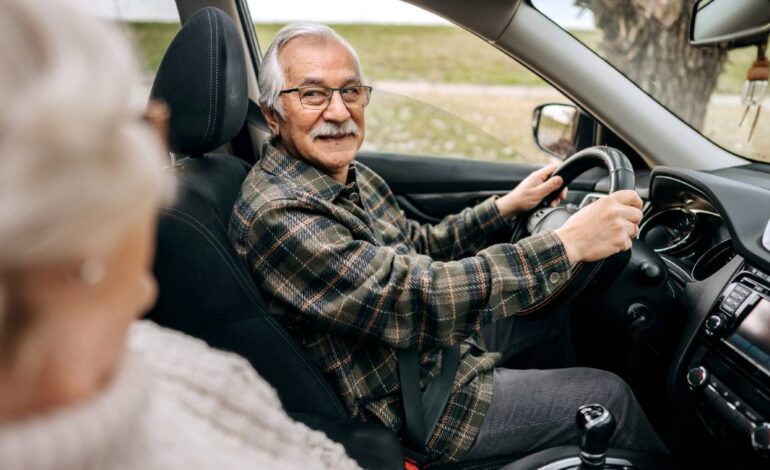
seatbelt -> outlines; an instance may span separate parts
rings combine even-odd
[[[434,377],[427,386],[424,393],[420,393],[420,373],[419,354],[416,348],[398,349],[398,368],[405,419],[406,434],[412,446],[422,452],[427,454],[427,444],[437,425],[440,417],[448,401],[459,364],[460,354],[458,344],[442,349],[441,371],[438,376]]]

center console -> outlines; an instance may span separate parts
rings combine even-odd
[[[770,451],[770,275],[745,264],[733,277],[721,293],[700,327],[694,342],[689,362],[683,372],[698,414],[711,433],[726,444],[740,448],[751,448],[759,455],[767,456]]]

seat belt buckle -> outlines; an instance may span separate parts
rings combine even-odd
[[[405,456],[404,461],[404,470],[422,470],[422,468],[419,463],[415,460],[411,458]]]

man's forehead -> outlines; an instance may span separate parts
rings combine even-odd
[[[278,58],[284,72],[286,81],[293,86],[322,85],[329,86],[331,82],[342,85],[358,81],[358,75],[353,58],[347,48],[334,39],[326,38],[301,37],[293,40],[284,46],[281,50]]]
[[[297,77],[301,80],[295,85],[300,86],[329,86],[329,80],[322,77],[318,77],[310,75],[312,76]],[[337,80],[339,85],[343,86],[359,82],[359,78],[355,74],[342,78],[342,81]]]

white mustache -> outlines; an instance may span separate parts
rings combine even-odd
[[[359,129],[355,122],[351,119],[349,119],[340,124],[326,121],[321,121],[310,130],[310,137],[313,139],[331,137],[341,137],[347,135],[359,136]]]

